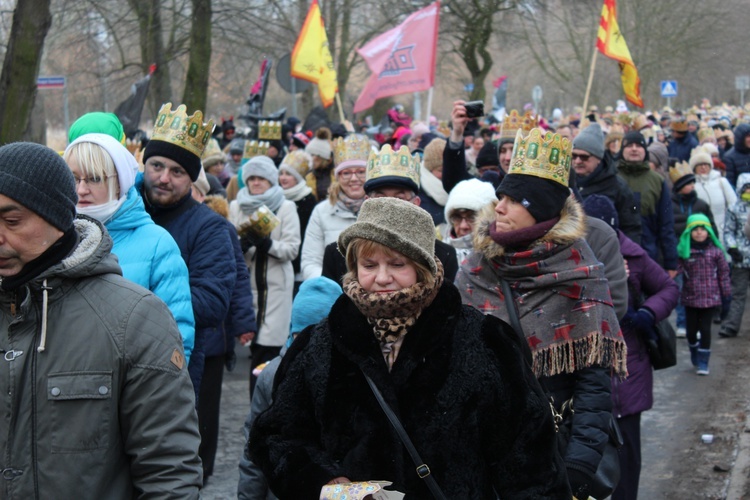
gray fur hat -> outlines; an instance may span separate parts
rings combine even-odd
[[[366,239],[384,245],[429,268],[434,276],[437,272],[437,265],[435,261],[435,228],[432,217],[427,211],[409,202],[395,198],[385,197],[368,199],[363,203],[356,223],[343,231],[338,237],[338,250],[345,256],[348,245],[353,239],[358,238]]]
[[[278,185],[278,170],[273,161],[268,156],[254,156],[242,166],[242,180],[247,186],[249,177],[254,176],[261,177],[269,181],[272,187]]]

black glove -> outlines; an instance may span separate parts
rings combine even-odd
[[[246,231],[240,238],[240,242],[243,253],[246,253],[250,248],[255,247],[258,251],[262,251],[267,252],[271,245],[270,238],[265,238],[257,235],[251,231]],[[265,249],[261,249],[262,246]]]
[[[736,264],[741,264],[743,261],[743,256],[739,249],[737,248],[730,248],[729,247],[728,252],[732,259],[732,262]]]
[[[268,237],[266,237],[259,241],[256,245],[256,252],[261,253],[267,253],[270,248],[272,244],[272,240]]]
[[[235,369],[237,358],[233,349],[225,353],[225,359],[224,361],[227,372],[231,372]]]
[[[576,499],[581,500],[588,500],[589,496],[590,487],[589,483],[590,479],[589,475],[576,469],[567,468],[567,473],[569,482],[572,492]]]

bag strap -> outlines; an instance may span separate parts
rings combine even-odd
[[[416,472],[419,477],[424,480],[430,491],[436,500],[448,500],[439,487],[426,463],[424,463],[398,418],[384,399],[381,393],[371,378],[362,370],[362,372],[376,399],[407,451],[416,466]]]

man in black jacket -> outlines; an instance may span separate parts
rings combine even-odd
[[[572,158],[572,166],[575,172],[578,191],[583,199],[594,194],[604,195],[613,202],[617,210],[620,223],[619,228],[632,240],[639,244],[641,239],[641,219],[632,192],[625,181],[618,176],[611,155],[605,151],[603,133],[599,124],[593,123],[581,131],[573,141]]]

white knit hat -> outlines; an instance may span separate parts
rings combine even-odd
[[[699,165],[703,164],[707,164],[713,168],[713,161],[710,154],[706,150],[699,146],[695,148],[691,151],[691,155],[689,160],[689,164],[690,168],[694,170]]]
[[[494,187],[490,183],[482,181],[478,179],[471,179],[457,183],[450,193],[444,211],[445,219],[449,220],[450,216],[454,210],[471,210],[477,212],[490,202],[497,201]]]

